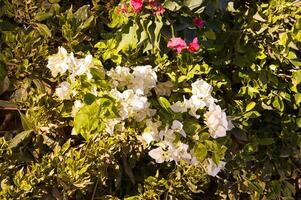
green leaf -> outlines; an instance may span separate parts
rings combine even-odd
[[[80,29],[85,29],[89,27],[94,19],[94,16],[90,16],[86,21],[85,19],[85,22],[80,25],[79,28]]]
[[[53,16],[53,13],[39,12],[39,14],[38,12],[34,18],[35,21],[39,21],[40,22],[45,20]]]
[[[163,7],[169,10],[174,11],[175,11],[179,10],[182,6],[180,5],[176,2],[172,0],[167,0],[168,1],[165,1],[163,6],[165,6]]]
[[[216,40],[216,36],[214,31],[211,29],[210,29],[203,34],[210,40]]]
[[[191,10],[198,8],[204,3],[204,0],[184,0],[184,5],[186,6]]]
[[[294,95],[295,100],[297,107],[301,102],[301,93],[298,93]]]
[[[180,83],[186,80],[187,80],[187,76],[183,75],[178,78],[178,83]]]
[[[76,115],[74,119],[74,125],[75,131],[76,133],[80,133],[86,140],[89,140],[93,131],[95,131],[99,125],[100,119],[100,107],[99,105],[96,101],[90,105],[87,105],[81,108]]]
[[[251,111],[256,105],[256,103],[252,101],[252,102],[249,103],[246,107],[246,112]]]
[[[71,141],[71,139],[68,139],[67,142],[64,143],[61,149],[61,154],[63,154],[69,149]]]
[[[75,18],[81,21],[84,21],[85,20],[89,17],[88,12],[89,6],[87,5],[85,5],[81,7],[74,13]]]
[[[136,48],[138,43],[137,34],[138,28],[139,28],[137,24],[132,24],[134,25],[130,26],[127,33],[123,33],[121,37],[121,41],[120,41],[118,46],[117,49],[118,53],[121,49],[124,52],[128,51],[130,49],[134,49]]]
[[[274,139],[272,138],[260,138],[257,140],[258,144],[263,145],[270,145],[274,143]]]
[[[155,38],[154,39],[154,43],[158,50],[159,48],[160,50],[159,45],[160,38],[159,38],[161,30],[163,26],[163,22],[161,20],[159,21],[156,20],[155,23],[155,27],[154,34]]]
[[[16,147],[23,141],[27,138],[29,138],[31,134],[34,131],[32,130],[26,130],[16,135],[13,139],[9,141],[9,148],[14,148]]]
[[[196,144],[194,150],[194,154],[197,158],[199,161],[203,161],[207,156],[207,149],[205,145],[201,143],[197,143],[199,144]]]
[[[288,38],[288,37],[287,33],[280,33],[279,36],[279,44],[283,46],[285,46],[287,42]]]
[[[280,111],[283,111],[284,107],[284,106],[283,102],[281,98],[277,96],[275,96],[273,102],[272,103],[273,107]]]
[[[257,111],[250,111],[244,114],[245,119],[246,118],[256,118],[262,115]]]
[[[40,33],[42,35],[46,37],[51,37],[52,35],[50,30],[47,26],[47,25],[39,23],[35,23],[35,27],[33,28],[37,29]]]
[[[253,16],[253,20],[254,19],[261,22],[266,22],[266,20],[258,13],[257,13]]]
[[[298,85],[301,81],[301,70],[296,70],[298,71],[293,72],[292,77],[292,81],[294,85]]]
[[[184,128],[185,132],[190,134],[191,135],[197,134],[201,129],[201,125],[199,124],[198,120],[192,119],[188,119],[190,120],[185,120],[184,123]]]
[[[32,130],[32,125],[31,124],[26,117],[26,116],[19,111],[20,116],[23,129],[26,130]]]
[[[170,106],[171,106],[169,101],[164,97],[159,97],[158,102],[159,100],[159,105],[160,103],[161,107],[163,107],[166,111],[171,112],[171,110]]]
[[[214,163],[219,164],[221,159],[220,155],[218,154],[220,153],[214,152],[212,154],[212,161],[213,159]]]

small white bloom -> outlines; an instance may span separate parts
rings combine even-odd
[[[60,73],[61,75],[65,73],[69,68],[70,62],[67,51],[66,50],[64,47],[58,47],[58,53],[50,56],[49,55],[48,60],[47,69],[48,67],[51,71],[53,77],[55,77]]]
[[[171,152],[172,160],[175,160],[173,161],[178,162],[180,160],[185,160],[186,162],[190,162],[190,161],[192,157],[190,153],[188,151],[189,147],[188,145],[181,142],[178,142],[176,145],[172,146],[169,147],[169,151]]]
[[[211,85],[209,85],[206,81],[202,80],[197,80],[196,82],[192,83],[192,94],[195,95],[200,98],[205,98],[209,96],[211,96],[212,89],[213,89]]]
[[[58,95],[59,99],[63,100],[67,100],[71,98],[72,90],[71,92],[71,87],[69,83],[65,81],[66,82],[63,82],[57,87],[55,93],[57,97]]]
[[[123,120],[129,117],[134,117],[136,121],[140,121],[144,120],[147,116],[152,116],[155,114],[155,110],[153,110],[149,108],[150,104],[151,103],[147,102],[147,97],[138,95],[131,89],[126,90],[122,92],[122,93],[115,89],[111,90],[111,95],[112,95],[117,99],[119,100],[121,104],[121,108],[119,110],[119,114]]]
[[[199,136],[200,135],[196,134],[192,136],[193,139],[197,141],[199,140]]]
[[[215,164],[213,160],[209,158],[209,160],[208,158],[209,163],[207,167],[207,174],[214,177],[224,168],[226,163],[224,161],[220,161],[218,165]]]
[[[150,157],[151,157],[156,160],[157,163],[162,163],[166,161],[169,161],[170,160],[170,156],[168,151],[165,151],[160,147],[153,149],[148,153]]]
[[[174,134],[174,130],[168,128],[168,124],[163,131],[162,129],[159,133],[159,136],[161,140],[163,140],[167,143],[169,144],[173,142],[176,138],[176,135]]]
[[[205,106],[209,107],[209,106],[217,101],[217,100],[212,97],[211,95],[212,89],[213,89],[211,85],[209,85],[206,81],[202,80],[197,80],[196,82],[192,83],[192,94],[193,94],[190,100],[191,100],[194,106],[198,108],[202,108]]]
[[[142,136],[144,140],[145,140],[147,144],[149,144],[153,141],[155,140],[153,135],[152,132],[146,131],[142,133]]]
[[[71,135],[78,135],[78,133],[76,132],[74,127],[73,126],[71,133]]]
[[[171,81],[165,81],[167,82],[163,82],[158,84],[157,85],[155,89],[156,94],[159,96],[170,96],[172,87],[173,87],[173,85]]]
[[[231,130],[231,129],[235,128],[235,127],[232,122],[230,118],[228,117],[227,116],[228,124],[227,130]]]
[[[156,122],[152,122],[152,120],[148,119],[146,121],[146,125],[147,127],[142,134],[142,136],[147,143],[148,144],[149,144],[153,141],[158,141],[160,140],[158,128],[161,126],[161,122],[160,121]]]
[[[141,95],[147,95],[147,94],[150,90],[156,86],[157,78],[156,72],[154,71],[150,65],[145,65],[147,66],[138,66],[134,68],[133,69],[133,73],[132,73],[134,77],[132,80],[131,85],[128,87],[134,90],[136,94]]]
[[[193,156],[190,162],[192,165],[196,165],[200,163],[199,162],[198,159],[194,156]]]
[[[130,69],[126,67],[117,66],[115,69],[111,69],[111,70],[107,72],[107,75],[112,78],[113,82],[113,85],[117,87],[118,86],[123,87],[128,85],[132,82],[133,76],[130,72]]]
[[[177,102],[171,105],[170,107],[172,111],[178,113],[178,112],[182,113],[187,112],[187,107],[185,103],[180,101],[177,101]]]
[[[171,128],[175,131],[179,133],[184,137],[186,137],[186,134],[184,130],[183,129],[183,125],[180,121],[176,120],[174,120],[172,124],[172,127]]]
[[[121,119],[117,118],[115,119],[110,119],[106,121],[105,126],[105,131],[111,135],[115,134],[114,133],[115,126],[121,122]]]
[[[213,138],[223,137],[226,136],[226,132],[228,129],[228,123],[226,115],[227,114],[223,111],[222,111],[220,106],[215,104],[211,104],[213,105],[210,105],[209,110],[204,114],[205,120],[205,124],[208,126],[210,134]]]
[[[77,101],[74,101],[74,104],[72,112],[72,117],[74,117],[81,107],[83,107],[84,104],[79,100],[75,100]]]
[[[89,72],[89,69],[93,66],[92,59],[93,59],[92,55],[88,55],[83,59],[78,59],[76,64],[77,66],[77,70],[75,72],[76,75],[82,75]]]
[[[189,101],[190,101],[191,105],[192,106],[196,108],[197,109],[201,109],[205,107],[206,106],[206,102],[197,96],[196,95],[192,95]]]
[[[198,109],[195,107],[191,107],[189,113],[189,114],[197,119],[201,118],[199,117],[201,116],[196,113]]]

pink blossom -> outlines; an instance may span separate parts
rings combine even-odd
[[[187,48],[187,44],[186,43],[182,38],[177,37],[175,38],[171,38],[168,43],[167,46],[169,48],[175,49],[179,55],[182,51],[182,50]]]
[[[120,3],[117,8],[117,14],[123,13],[127,13],[127,5],[124,3]]]
[[[198,42],[198,38],[196,36],[190,44],[189,43],[188,51],[191,53],[197,52],[199,50],[200,46]]]
[[[130,3],[132,8],[135,13],[137,13],[141,11],[143,4],[143,0],[131,0]]]
[[[195,17],[193,21],[195,26],[196,26],[200,29],[202,29],[204,26],[204,22],[202,18],[196,17]]]
[[[156,9],[155,14],[159,15],[164,13],[165,11],[164,7],[161,5],[159,5]]]

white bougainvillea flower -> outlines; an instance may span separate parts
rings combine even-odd
[[[110,119],[106,121],[105,126],[105,131],[111,135],[115,134],[114,133],[115,126],[121,122],[121,119],[117,118],[113,119]]]
[[[179,133],[184,137],[186,137],[186,134],[184,130],[183,129],[183,125],[180,121],[176,120],[174,120],[171,127],[174,131]]]
[[[113,85],[116,87],[120,86],[121,87],[127,86],[128,85],[132,82],[133,76],[130,72],[130,69],[126,67],[117,66],[115,69],[111,69],[111,70],[107,72],[107,75],[112,78],[113,81],[114,79]]]
[[[47,69],[48,67],[51,71],[52,76],[55,77],[59,74],[63,75],[69,68],[70,64],[70,60],[67,52],[65,48],[63,47],[58,47],[58,53],[50,56],[49,55],[48,60]]]
[[[196,113],[198,109],[199,108],[192,106],[194,107],[191,107],[188,113],[192,116],[196,118],[197,119],[201,118],[199,117],[201,116]]]
[[[161,126],[161,122],[160,121],[154,122],[150,119],[147,119],[146,122],[146,126],[147,126],[143,133],[142,134],[143,139],[148,143],[146,144],[150,144],[153,141],[158,141],[160,140],[158,128]]]
[[[220,106],[215,104],[211,104],[208,111],[204,114],[205,122],[206,125],[208,126],[210,135],[214,138],[222,137],[226,136],[226,131],[229,130],[228,125],[228,121],[226,115],[226,113],[222,110]]]
[[[139,122],[144,120],[145,118],[154,116],[156,114],[156,110],[155,109],[151,109],[147,107],[147,108],[144,109],[139,111],[139,112],[134,113],[133,116],[135,120]]]
[[[212,88],[213,90],[212,86],[205,81],[203,80],[198,80],[191,84],[192,88],[192,94],[200,98],[205,98],[209,96],[211,96]]]
[[[159,135],[160,139],[165,141],[165,142],[169,144],[169,143],[173,143],[173,142],[176,138],[176,133],[175,135],[174,130],[170,129],[169,128],[167,124],[164,130],[159,131]]]
[[[130,117],[134,117],[136,121],[141,121],[145,119],[145,118],[149,116],[150,117],[154,115],[156,111],[152,109],[149,108],[150,104],[151,103],[147,102],[147,97],[138,95],[131,89],[123,91],[122,93],[115,89],[111,90],[111,95],[115,97],[116,99],[120,101],[121,105],[121,107],[119,110],[119,114],[123,120]]]
[[[192,95],[190,99],[189,98],[190,103],[190,107],[194,107],[196,109],[201,109],[203,108],[207,105],[206,102],[197,96],[196,95]]]
[[[134,68],[133,69],[133,73],[132,73],[134,77],[130,86],[128,86],[134,90],[136,94],[141,95],[147,95],[150,90],[151,89],[155,87],[156,87],[157,77],[156,73],[149,64],[145,66],[138,66]]]
[[[208,161],[209,162],[207,168],[207,174],[214,177],[223,169],[224,169],[224,168],[226,164],[226,162],[222,161],[220,161],[218,165],[215,164],[213,160],[209,158]]]
[[[174,160],[175,162],[179,162],[180,160],[184,160],[188,162],[190,162],[192,157],[190,153],[188,152],[189,148],[189,146],[188,145],[181,142],[178,142],[177,144],[170,146],[169,145],[169,150],[171,153],[171,160]]]
[[[72,117],[74,117],[81,107],[85,106],[84,105],[80,100],[76,100],[75,102],[74,100],[74,105],[72,111]]]
[[[169,151],[165,151],[160,147],[156,147],[158,148],[153,149],[148,153],[150,157],[151,157],[158,163],[162,163],[166,161],[170,161],[170,155]]]
[[[192,156],[191,160],[190,161],[191,164],[194,165],[198,165],[200,163],[198,159],[197,160],[196,156]],[[193,155],[193,154],[192,153],[192,155]]]
[[[70,53],[70,58],[72,65],[73,66],[69,69],[73,78],[76,76],[86,75],[89,80],[90,78],[91,80],[92,76],[90,72],[91,67],[93,67],[93,59],[92,55],[88,55],[84,58],[82,59],[78,59],[73,56],[73,53]]]
[[[70,84],[67,82],[65,81],[60,84],[58,84],[60,85],[56,88],[55,93],[57,97],[58,95],[59,99],[64,100],[69,100],[71,97],[72,92]]]
[[[173,88],[173,85],[171,81],[167,81],[165,82],[164,82],[157,84],[156,88],[155,86],[155,91],[158,97],[159,96],[170,96],[172,88]]]
[[[170,107],[172,111],[178,113],[182,113],[187,112],[187,106],[184,102],[178,101],[177,102],[171,105]]]

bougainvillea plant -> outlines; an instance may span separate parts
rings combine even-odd
[[[0,195],[0,199],[178,199],[300,199],[301,161],[301,68],[300,46],[301,38],[301,1],[277,0],[266,1],[196,0],[109,0],[74,1],[46,0],[16,1],[9,0],[0,0]]]

